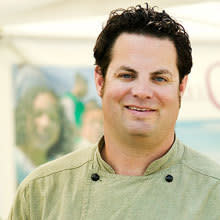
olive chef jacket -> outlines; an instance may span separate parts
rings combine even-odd
[[[99,147],[97,145],[79,150],[40,167],[27,177],[19,187],[9,218],[11,220],[85,220],[161,220],[220,220],[220,168],[216,163],[182,144],[179,140],[176,140],[170,150],[164,156],[150,164],[143,176],[124,176],[116,174],[112,168],[100,157],[100,149],[104,143],[104,137],[99,141]]]

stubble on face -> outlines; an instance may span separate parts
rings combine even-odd
[[[179,79],[177,67],[175,63],[176,58],[175,54],[175,46],[169,43],[168,39],[162,39],[146,36],[128,34],[124,34],[118,38],[114,47],[114,55],[111,59],[104,78],[99,66],[96,71],[101,79],[102,83],[98,91],[103,102],[105,119],[108,129],[112,132],[119,131],[115,134],[129,132],[131,136],[146,136],[146,131],[152,134],[151,132],[155,131],[154,126],[159,134],[164,125],[169,125],[169,117],[172,122],[172,126],[163,127],[172,130],[176,116],[181,105],[182,86],[178,79]],[[132,112],[128,113],[124,109],[126,104],[138,106],[137,102],[132,102],[134,97],[131,91],[136,87],[138,91],[138,82],[142,86],[145,79],[146,79],[150,89],[153,88],[154,95],[152,100],[157,101],[158,105],[162,109],[158,109],[158,114],[153,114],[146,118],[146,124],[144,119],[144,115],[141,115],[143,122],[137,120]],[[155,81],[156,75],[151,74],[157,72],[161,74],[158,78],[162,75],[161,69],[170,71],[173,79],[168,77],[165,81]],[[119,71],[119,67],[128,65],[136,72],[136,74],[130,75],[132,71],[128,70]],[[139,94],[147,95],[148,91],[144,94],[144,90]],[[143,97],[136,98],[136,100],[141,99],[143,102]],[[126,77],[123,79],[122,77],[124,73]],[[149,107],[149,103],[144,106]],[[160,120],[153,121],[158,118],[160,118]],[[131,98],[129,102],[127,97]],[[166,55],[170,53],[170,57]],[[141,77],[141,81],[137,80]],[[132,43],[135,39],[135,44]]]
[[[103,98],[105,89],[106,81],[106,77],[103,77],[103,74],[101,73],[101,69],[99,66],[100,70],[100,74],[103,78],[103,82],[100,93],[100,97]],[[180,86],[179,85],[178,91],[178,95],[179,99],[178,97],[179,103],[179,110],[181,108],[182,98],[180,90]],[[182,82],[179,83],[179,84],[180,85]]]

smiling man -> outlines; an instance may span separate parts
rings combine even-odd
[[[187,78],[192,66],[191,46],[187,34],[182,26],[174,20],[165,12],[159,12],[147,5],[146,8],[139,6],[125,10],[120,9],[112,12],[104,28],[97,39],[94,52],[96,62],[95,73],[95,79],[97,91],[102,100],[102,104],[104,119],[104,135],[96,145],[72,153],[62,158],[38,168],[20,186],[9,219],[46,219],[109,220],[135,219],[142,220],[170,220],[174,219],[183,220],[220,220],[220,167],[209,159],[187,147],[179,141],[175,135],[175,125],[181,103],[181,98],[186,88]]]
[[[102,153],[103,158],[111,165],[118,174],[139,176],[144,174],[145,170],[151,162],[165,154],[172,145],[174,138],[174,129],[179,109],[180,101],[180,97],[184,92],[187,80],[187,76],[185,76],[180,83],[178,69],[176,64],[177,56],[175,47],[172,41],[167,38],[160,38],[150,35],[124,32],[116,40],[112,50],[111,61],[108,67],[105,79],[99,66],[96,67],[95,75],[97,90],[102,99],[104,116],[105,144]]]

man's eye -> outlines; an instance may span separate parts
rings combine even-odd
[[[168,80],[162,77],[156,77],[153,79],[159,82],[166,82]]]
[[[118,75],[122,78],[127,78],[125,79],[134,78],[134,76],[133,75],[128,73],[125,73],[123,74]]]

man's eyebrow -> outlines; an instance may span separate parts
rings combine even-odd
[[[153,75],[157,75],[166,74],[173,76],[173,75],[169,70],[165,69],[161,69],[154,71],[149,74]]]
[[[138,73],[136,70],[128,66],[123,66],[125,65],[121,66],[116,70],[119,71],[123,70],[128,72],[132,72],[136,74]]]
[[[169,70],[165,69],[161,69],[154,71],[149,74],[153,75],[157,75],[168,74],[172,76],[173,75]],[[123,65],[121,66],[117,69],[117,71],[121,71],[121,70],[129,72],[132,72],[136,74],[138,73],[138,71],[128,66]]]

